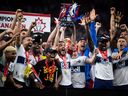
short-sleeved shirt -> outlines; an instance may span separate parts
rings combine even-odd
[[[75,59],[71,59],[71,63],[72,75],[72,83],[74,88],[84,88],[85,86],[85,62],[87,58],[86,56],[79,56],[79,57]]]
[[[113,63],[114,69],[114,76],[113,85],[116,86],[128,85],[128,52],[127,52],[123,54],[121,59],[117,60],[115,60],[113,61],[114,65]],[[119,53],[117,52],[113,52],[112,56],[116,55]]]
[[[58,61],[54,61],[54,65],[53,67],[53,62],[51,62],[47,63],[48,65],[49,66],[46,65],[46,59],[44,60],[42,60],[37,63],[34,67],[36,71],[39,76],[39,77],[41,80],[44,86],[45,85],[47,87],[51,86],[52,87],[55,82],[55,80],[59,77],[57,76],[61,75],[60,63]]]

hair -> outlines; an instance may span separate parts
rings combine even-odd
[[[28,36],[24,36],[22,39],[22,42],[25,38],[30,37],[32,36],[30,36],[26,35]]]
[[[66,43],[63,41],[59,41],[59,43]]]
[[[118,40],[121,39],[125,39],[127,41],[125,37],[120,36],[118,39]]]
[[[28,29],[24,28],[26,29],[22,29],[21,32],[24,31],[28,31]]]

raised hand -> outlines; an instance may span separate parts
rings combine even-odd
[[[36,22],[35,21],[31,23],[30,27],[33,28],[36,26]]]
[[[95,9],[93,8],[90,12],[90,20],[93,21],[94,21],[97,16]]]
[[[95,49],[94,52],[96,55],[100,52],[99,51],[98,49]]]
[[[123,16],[121,12],[117,11],[116,18],[115,16],[115,21],[116,23],[120,23],[121,20]]]
[[[60,23],[59,19],[55,18],[53,19],[56,21],[54,21],[56,24],[57,25],[61,24]]]
[[[83,25],[90,23],[88,22],[90,22],[89,13],[88,11],[87,13],[84,13],[86,14],[82,17],[81,21],[82,22],[78,24]]]
[[[111,15],[115,15],[116,14],[115,11],[116,13],[116,8],[115,7],[111,7],[110,9],[110,13]]]
[[[20,20],[24,19],[23,18],[23,11],[21,9],[17,9],[15,14],[17,19]]]

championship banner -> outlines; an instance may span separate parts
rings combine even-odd
[[[45,14],[31,13],[23,12],[23,17],[22,28],[27,28],[28,29],[32,22],[36,21],[36,25],[32,30],[32,31],[37,32],[43,33],[46,32],[50,32],[51,30],[50,31],[51,27],[51,15],[49,14]],[[14,17],[15,17],[15,12],[5,11],[0,11],[0,29],[6,29],[10,28]]]

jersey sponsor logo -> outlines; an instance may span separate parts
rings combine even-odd
[[[61,69],[65,69],[64,62],[60,62],[61,64]],[[67,69],[70,69],[70,62],[66,62],[67,64]]]
[[[85,72],[85,66],[72,66],[71,68],[71,72],[74,73]]]
[[[71,67],[71,72],[73,73],[77,73],[81,72],[80,67],[81,66],[77,67]]]

